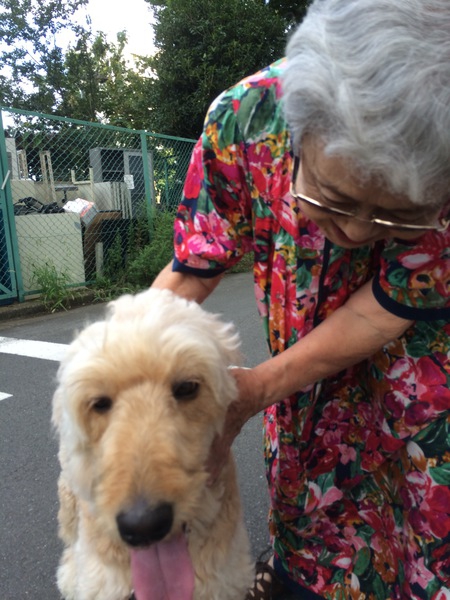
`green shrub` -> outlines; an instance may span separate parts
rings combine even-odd
[[[122,249],[122,243],[120,234],[116,234],[110,248],[106,252],[103,270],[103,276],[112,281],[117,281],[123,278],[124,274],[124,259]]]
[[[123,293],[132,293],[149,286],[160,272],[173,258],[173,225],[176,211],[170,210],[163,210],[154,208],[150,214],[150,221],[147,212],[142,210],[140,218],[132,222],[127,233],[126,251],[124,251],[122,238],[118,233],[106,255],[103,276],[97,278],[96,285],[97,299],[106,300],[112,299]],[[253,264],[253,253],[244,256],[240,262],[230,272],[237,273],[251,271]]]
[[[231,268],[230,273],[239,273],[248,272],[253,269],[254,259],[254,255],[252,251],[251,253],[245,254],[239,262],[235,266]]]
[[[154,279],[173,257],[173,225],[175,214],[173,211],[161,211],[155,210],[152,219],[150,230],[151,231],[149,244],[143,247],[127,265],[127,279],[131,284],[145,287],[151,284]]]

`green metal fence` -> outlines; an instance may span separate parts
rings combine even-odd
[[[156,210],[174,209],[180,201],[185,176],[194,144],[193,140],[81,121],[13,109],[2,108],[0,123],[0,304],[38,292],[40,275],[47,270],[61,274],[68,285],[81,285],[93,281],[104,273],[108,255],[113,245],[125,255],[130,242],[130,232],[136,231],[136,224]]]

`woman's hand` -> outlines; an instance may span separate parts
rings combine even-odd
[[[230,367],[232,374],[236,381],[238,389],[238,398],[229,406],[222,436],[217,436],[213,442],[206,465],[207,470],[210,474],[209,481],[210,486],[215,482],[228,459],[230,450],[233,442],[241,430],[243,426],[250,418],[258,413],[262,408],[260,387],[252,369],[235,367]]]

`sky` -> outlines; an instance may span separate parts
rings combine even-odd
[[[131,54],[137,54],[148,55],[152,53],[152,15],[149,4],[143,0],[89,0],[89,3],[85,9],[92,21],[92,29],[99,31],[103,31],[107,36],[109,40],[115,42],[117,32],[126,28],[129,40],[127,48],[127,52]]]

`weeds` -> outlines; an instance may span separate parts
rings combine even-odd
[[[32,265],[33,273],[33,280],[40,289],[41,299],[46,309],[50,312],[54,312],[61,309],[65,310],[68,302],[74,298],[73,292],[67,287],[69,282],[69,275],[65,272],[58,272],[55,266],[49,263],[41,265]]]

